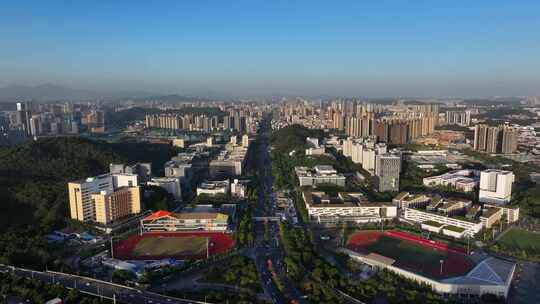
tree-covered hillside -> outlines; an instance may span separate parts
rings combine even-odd
[[[115,162],[153,161],[153,168],[162,168],[165,161],[169,159],[176,151],[167,145],[125,143],[109,144],[104,142],[72,137],[44,139],[12,147],[0,147],[0,262],[12,262],[20,258],[25,259],[18,264],[28,264],[26,257],[36,254],[35,259],[43,259],[47,256],[46,245],[42,241],[44,234],[55,228],[63,227],[69,211],[67,192],[67,182],[73,180],[108,172],[109,164]]]
[[[313,137],[321,139],[323,136],[323,130],[312,130],[300,125],[291,125],[278,130],[272,133],[272,140],[271,140],[273,148],[278,151],[287,153],[293,150],[301,150],[306,148],[306,137]]]

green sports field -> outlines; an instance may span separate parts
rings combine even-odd
[[[504,249],[509,249],[513,250],[524,251],[528,254],[533,254],[535,255],[540,254],[540,234],[531,232],[524,230],[516,228],[511,228],[501,236],[501,237],[496,243]]]
[[[206,256],[207,237],[199,237],[191,236],[189,237],[150,237],[141,239],[134,248],[132,252],[134,256]]]
[[[473,262],[464,254],[450,250],[435,248],[425,244],[406,239],[402,239],[382,232],[368,231],[362,231],[356,233],[349,239],[348,248],[363,254],[375,253],[394,260],[392,265],[404,269],[432,278],[438,279],[459,276],[461,276],[469,272],[474,266]]]
[[[423,263],[430,265],[439,265],[441,259],[445,259],[446,255],[444,252],[438,251],[415,244],[386,236],[381,236],[378,241],[370,245],[366,246],[367,250],[383,255],[405,264],[416,264],[420,258]]]

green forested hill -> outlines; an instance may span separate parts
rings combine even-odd
[[[10,227],[14,227],[31,224],[46,229],[62,221],[67,213],[67,197],[66,182],[70,180],[100,173],[107,171],[109,163],[123,160],[120,156],[113,152],[112,147],[104,143],[91,141],[78,138],[56,138],[30,142],[17,146],[0,149],[0,192],[4,198],[0,204],[0,231]]]
[[[33,253],[46,255],[46,245],[41,241],[43,235],[52,229],[63,226],[69,211],[67,193],[67,181],[108,172],[108,167],[111,162],[121,162],[148,161],[153,162],[153,168],[162,168],[164,162],[169,159],[175,151],[167,145],[124,143],[110,144],[104,142],[72,137],[61,137],[35,141],[12,147],[0,147],[0,261],[9,262],[22,256]]]
[[[306,137],[313,137],[320,138],[324,135],[322,130],[315,130],[309,129],[301,125],[296,125],[291,125],[275,131],[272,134],[272,145],[276,150],[280,152],[287,153],[293,150],[302,150],[306,148]]]

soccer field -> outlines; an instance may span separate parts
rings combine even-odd
[[[133,255],[142,257],[147,256],[206,256],[207,237],[188,236],[188,237],[158,237],[149,237],[141,239],[133,249],[132,253]]]
[[[365,247],[368,251],[377,253],[389,257],[402,263],[409,264],[415,263],[421,256],[422,263],[429,264],[439,264],[441,259],[445,259],[446,255],[444,252],[431,249],[409,242],[386,236],[381,236],[378,241]]]
[[[540,234],[531,232],[524,230],[516,228],[511,228],[495,243],[505,249],[517,250],[521,251],[522,250],[530,254],[540,254]]]
[[[463,254],[449,250],[435,248],[422,244],[408,240],[401,239],[388,233],[376,232],[371,231],[369,232],[359,232],[353,235],[349,241],[348,248],[364,254],[375,253],[395,260],[394,266],[409,270],[419,274],[434,278],[443,278],[464,275],[473,268],[474,264]],[[441,272],[441,260],[443,261]]]

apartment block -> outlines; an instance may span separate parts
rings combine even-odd
[[[479,201],[487,203],[504,204],[510,202],[511,198],[512,190],[512,186],[515,179],[514,174],[510,171],[489,169],[481,172],[480,176],[480,180]]]
[[[394,192],[399,191],[399,182],[401,167],[401,155],[385,154],[381,154],[376,156],[375,175],[375,179],[377,188],[379,192],[389,191]]]
[[[473,149],[481,152],[492,153],[512,154],[517,152],[517,143],[518,133],[517,129],[506,126],[492,127],[480,124],[475,126],[474,144]]]

